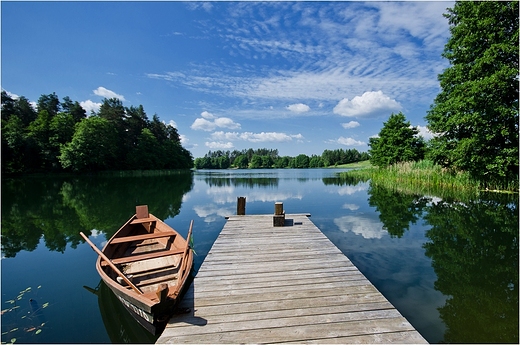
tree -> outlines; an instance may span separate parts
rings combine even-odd
[[[30,103],[28,99],[23,96],[21,96],[15,100],[4,91],[1,91],[1,102],[2,106],[1,110],[1,116],[2,120],[8,120],[10,116],[14,115],[18,116],[21,121],[22,119],[23,126],[26,127],[33,121],[38,117],[36,112]]]
[[[256,154],[254,154],[251,159],[250,162],[250,168],[254,169],[261,168],[262,166],[262,157]]]
[[[39,99],[38,98],[37,107],[38,113],[39,113],[44,110],[48,112],[48,114],[52,117],[56,115],[60,110],[60,102],[58,96],[54,93],[47,95],[41,95]]]
[[[22,120],[16,115],[11,115],[8,120],[2,119],[2,125],[1,130],[2,134],[1,138],[2,142],[2,172],[11,173],[20,173],[29,169],[30,165],[34,160],[29,153],[36,153],[37,151],[35,145],[29,145],[33,141],[28,139]],[[34,151],[30,149],[34,147]]]
[[[397,114],[392,113],[388,121],[384,123],[378,138],[369,138],[370,154],[370,162],[375,166],[383,167],[400,162],[412,161],[416,161],[424,158],[424,150],[425,144],[423,138],[419,136],[417,128],[410,126],[410,122],[406,122],[405,116],[401,112]]]
[[[53,159],[52,152],[49,141],[50,135],[50,127],[52,116],[47,110],[44,109],[39,111],[37,118],[28,126],[28,134],[30,138],[35,142],[38,148],[39,154],[39,159],[41,159],[41,166],[38,167],[45,169],[51,167]]]
[[[294,162],[294,168],[309,168],[310,159],[307,155],[303,154],[299,154],[299,155],[295,157]]]
[[[246,155],[240,155],[235,159],[234,164],[237,168],[247,168],[249,163],[248,159]]]
[[[161,169],[160,165],[162,153],[162,148],[155,137],[148,128],[144,128],[138,137],[137,144],[130,152],[128,156],[128,164],[130,168],[143,170],[152,169]]]
[[[519,59],[519,2],[483,1],[481,2],[456,2],[454,6],[445,16],[449,20],[451,36],[446,44],[442,56],[449,60],[451,65],[439,75],[441,91],[437,96],[426,117],[429,129],[436,134],[431,143],[431,159],[442,166],[470,172],[474,177],[482,181],[507,180],[518,180],[519,143],[518,136],[519,112],[518,91]]]
[[[312,155],[310,159],[309,166],[311,168],[319,168],[324,166],[323,161],[321,157],[316,155]]]
[[[267,155],[262,156],[262,166],[265,168],[272,168],[272,167],[274,163],[273,157],[271,155],[267,154]]]
[[[83,119],[86,118],[86,112],[77,101],[73,102],[67,95],[66,97],[64,97],[62,102],[61,105],[63,112],[72,115],[73,118],[75,122],[78,122]]]
[[[106,119],[96,116],[92,116],[78,123],[76,130],[71,141],[62,147],[59,159],[64,169],[70,169],[77,172],[106,170],[110,168],[116,160],[117,154],[117,131],[114,125]]]

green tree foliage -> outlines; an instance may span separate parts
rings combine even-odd
[[[209,151],[204,157],[196,158],[194,163],[196,169],[226,169],[230,167],[241,168],[250,168],[254,169],[261,168],[317,168],[340,164],[345,164],[369,159],[369,155],[365,152],[361,153],[354,149],[345,150],[341,149],[333,150],[325,150],[321,156],[317,155],[308,156],[304,154],[294,157],[277,155],[279,150],[263,148],[254,150],[250,148],[240,151],[236,150],[232,151]],[[240,160],[236,159],[243,156]],[[247,159],[247,162],[243,159]]]
[[[274,162],[274,167],[277,168],[284,168],[288,167],[292,158],[288,156],[281,156],[283,157],[278,157]]]
[[[309,156],[308,156],[304,154],[300,154],[294,158],[293,168],[309,168],[310,159]]]
[[[445,15],[449,20],[451,36],[446,45],[442,56],[448,59],[451,65],[439,77],[441,89],[426,117],[429,129],[437,134],[431,141],[431,158],[437,163],[446,167],[470,172],[476,179],[483,181],[504,180],[509,181],[518,179],[519,141],[518,137],[519,125],[518,79],[519,71],[519,1],[505,2],[500,1],[464,2],[455,2],[454,7]]]
[[[235,159],[234,164],[237,168],[243,168],[241,169],[247,168],[249,163],[248,159],[246,155],[240,155]]]
[[[181,145],[179,134],[175,128],[162,122],[156,114],[150,122],[141,104],[137,107],[124,107],[119,99],[104,99],[99,112],[87,118],[85,111],[78,102],[74,102],[66,96],[61,103],[55,93],[41,96],[37,102],[37,113],[25,97],[14,99],[2,90],[2,173],[25,173],[69,170],[79,172],[112,169],[120,170],[189,169],[193,167],[193,158],[190,152]],[[94,133],[98,129],[102,133]],[[109,134],[110,138],[102,137]]]
[[[71,114],[75,122],[78,122],[83,119],[86,118],[86,112],[77,101],[73,102],[67,95],[65,98],[64,96],[62,103],[61,102],[62,111],[65,113]]]
[[[323,161],[321,156],[313,155],[312,155],[309,162],[309,167],[312,168],[320,168],[324,166]]]
[[[324,150],[321,156],[322,160],[324,166],[332,166],[357,162],[367,160],[370,158],[369,154],[365,152],[361,153],[354,149],[346,149],[348,150],[340,149],[333,150]]]
[[[38,157],[34,157],[32,158],[37,159],[41,162],[40,165],[41,169],[49,168],[52,164],[53,159],[51,150],[49,141],[50,135],[50,127],[52,116],[47,110],[43,109],[39,111],[36,119],[28,125],[28,134],[37,146],[38,150]]]
[[[47,95],[41,95],[37,103],[37,109],[38,113],[39,113],[43,111],[47,111],[50,117],[52,117],[56,115],[60,110],[60,102],[58,96],[54,93]]]
[[[262,157],[256,154],[255,153],[252,157],[250,162],[249,167],[253,169],[257,168],[261,168],[262,166]]]
[[[374,166],[384,167],[398,162],[417,161],[424,158],[425,144],[423,138],[419,136],[417,128],[411,127],[409,122],[407,122],[405,116],[401,112],[397,114],[392,114],[381,130],[378,138],[369,138],[370,154],[370,161]]]
[[[63,168],[78,172],[90,171],[107,170],[111,168],[116,164],[117,152],[117,131],[114,125],[107,119],[96,116],[81,121],[78,125],[71,141],[62,147],[61,154],[59,158]]]

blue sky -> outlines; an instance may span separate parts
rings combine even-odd
[[[449,25],[443,14],[454,2],[68,2],[1,2],[1,87],[14,96],[24,96],[34,102],[43,94],[56,93],[61,99],[66,96],[81,103],[88,113],[98,108],[103,98],[118,97],[127,106],[142,104],[150,119],[154,114],[177,128],[185,146],[197,158],[212,150],[228,150],[254,148],[279,149],[279,155],[320,154],[326,149],[353,149],[367,151],[369,138],[378,134],[390,114],[402,111],[408,120],[428,138],[424,116],[440,90],[437,75],[450,65],[440,56],[449,36]]]

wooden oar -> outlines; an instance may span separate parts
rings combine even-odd
[[[87,236],[81,232],[80,233],[80,234],[85,240],[99,256],[101,256],[102,259],[106,261],[109,266],[134,290],[139,294],[143,294],[122,272],[118,269],[104,253],[100,250],[99,250],[95,244],[91,242]]]
[[[181,274],[179,281],[183,281],[186,272],[185,272],[189,255],[190,247],[190,240],[192,232],[193,224],[193,220],[191,220],[189,229],[188,234],[186,238],[186,245],[183,256],[182,261],[181,267],[179,271]]]

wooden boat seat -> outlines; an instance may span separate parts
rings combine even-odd
[[[148,218],[138,218],[134,219],[129,223],[131,224],[149,223],[155,223],[156,221],[156,219],[147,217]]]
[[[176,247],[175,249],[159,251],[155,252],[129,256],[115,259],[111,259],[111,262],[116,265],[121,264],[150,259],[179,254],[183,254],[185,250],[178,250]],[[108,265],[106,262],[102,261],[101,263],[103,266]]]
[[[130,236],[128,236],[117,238],[111,239],[113,240],[109,243],[112,244],[116,244],[129,242],[138,241],[143,241],[149,239],[161,238],[165,237],[176,236],[175,232],[168,231],[170,232],[158,232],[146,234]]]

